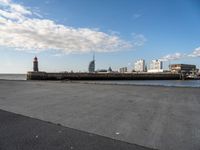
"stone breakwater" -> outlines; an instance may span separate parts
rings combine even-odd
[[[182,76],[180,74],[174,73],[56,73],[38,72],[28,72],[27,75],[27,80],[177,80],[182,79]]]

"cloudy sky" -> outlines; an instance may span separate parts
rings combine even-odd
[[[126,65],[129,69],[133,69],[133,63],[138,59],[145,59],[147,64],[153,59],[159,59],[164,61],[166,70],[169,63],[185,63],[196,64],[199,68],[200,64],[200,5],[199,0],[153,0],[155,1],[144,0],[79,0],[0,0],[0,73],[25,73],[29,70],[32,70],[32,61],[34,56],[39,57],[39,69],[45,71],[87,71],[89,62],[92,58],[94,52],[96,56],[96,69],[106,69],[110,66],[115,70]]]

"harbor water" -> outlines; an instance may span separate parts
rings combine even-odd
[[[26,80],[26,74],[0,74],[0,80]]]
[[[152,86],[150,85],[155,86],[160,86],[177,87],[193,87],[200,88],[200,80],[129,80],[124,81],[120,80],[121,81],[82,81],[86,83],[101,84],[109,84],[126,85],[143,85]]]
[[[83,82],[87,83],[102,84],[111,84],[128,85],[146,85],[163,86],[186,87],[196,87],[200,88],[200,80],[130,80],[126,81],[122,80],[117,80],[119,81],[80,81]],[[3,80],[26,80],[26,74],[0,74],[0,79]]]

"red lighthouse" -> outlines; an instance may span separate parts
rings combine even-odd
[[[35,55],[33,62],[33,70],[34,72],[38,72],[39,71],[38,66],[38,60],[36,56]]]

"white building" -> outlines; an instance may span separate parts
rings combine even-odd
[[[159,60],[152,60],[150,64],[150,66],[148,72],[163,72],[163,62]]]
[[[137,72],[145,72],[145,61],[142,59],[139,60],[134,63],[134,70]]]
[[[124,68],[120,68],[119,71],[120,73],[124,73],[127,72],[128,68],[127,70],[127,67],[122,67]]]

